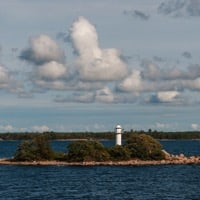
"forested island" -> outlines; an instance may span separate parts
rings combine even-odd
[[[6,159],[0,159],[0,164],[16,165],[79,165],[83,166],[88,165],[143,165],[178,164],[200,164],[200,156],[192,156],[188,158],[183,155],[171,155],[161,148],[162,146],[159,141],[148,135],[143,133],[139,134],[131,134],[122,145],[117,145],[109,147],[106,147],[101,143],[94,139],[76,140],[70,143],[66,148],[66,152],[56,152],[52,149],[50,141],[47,134],[36,134],[32,139],[26,140],[21,141],[13,157]]]

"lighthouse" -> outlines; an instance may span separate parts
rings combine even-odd
[[[115,129],[116,139],[116,145],[121,145],[122,143],[122,127],[119,125],[117,125]]]

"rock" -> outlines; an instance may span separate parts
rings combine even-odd
[[[171,156],[166,150],[162,150],[163,153],[165,157],[166,160],[167,158],[167,160],[171,158]]]
[[[166,161],[165,160],[161,160],[160,164],[161,163],[162,164],[166,164]]]
[[[181,153],[179,156],[179,157],[184,158],[185,156],[185,155]]]

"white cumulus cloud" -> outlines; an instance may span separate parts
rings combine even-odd
[[[74,48],[78,56],[75,62],[78,70],[79,75],[82,80],[91,81],[107,81],[118,80],[124,77],[127,73],[127,67],[121,58],[120,52],[118,50],[113,48],[109,49],[101,49],[99,46],[98,36],[95,28],[88,20],[83,17],[79,17],[72,25],[70,29],[70,37]]]
[[[130,92],[137,93],[148,91],[155,87],[151,84],[153,83],[147,83],[142,77],[141,71],[139,70],[132,70],[131,74],[129,75],[117,85],[117,88],[122,91],[126,92]]]
[[[158,97],[159,101],[164,102],[170,102],[168,103],[176,101],[177,99],[180,95],[180,93],[176,91],[166,91],[164,92],[158,92],[157,95],[157,99]]]
[[[55,61],[62,63],[65,63],[65,58],[64,53],[55,41],[47,35],[46,35],[43,34],[38,36],[30,38],[29,43],[29,47],[21,52],[20,58],[34,63],[38,65],[42,64],[46,62]]]
[[[66,67],[62,64],[58,63],[54,61],[50,61],[52,62],[46,63],[43,65],[39,66],[36,72],[37,73],[37,77],[41,78],[42,79],[49,79],[53,80],[65,77],[67,72],[67,71]]]
[[[47,35],[41,34],[41,35],[34,37],[31,38],[29,42],[29,47],[23,51],[22,51],[20,56],[21,58],[26,60],[35,64],[35,66],[33,66],[32,72],[30,78],[32,82],[36,87],[45,91],[47,89],[57,90],[61,90],[65,89],[66,85],[64,79],[66,79],[68,72],[68,68],[65,63],[65,57],[64,53],[58,45],[52,38]]]

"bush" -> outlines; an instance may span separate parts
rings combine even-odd
[[[19,145],[14,157],[14,160],[19,161],[26,161],[43,160],[51,160],[54,158],[54,154],[53,150],[52,150],[48,140],[44,135],[37,135],[33,140],[27,141],[22,141]]]
[[[62,161],[66,161],[67,159],[67,155],[65,153],[59,152],[54,152],[53,158],[55,159],[53,160]]]
[[[30,141],[24,141],[20,143],[14,157],[14,160],[19,161],[31,161],[36,160],[36,156],[35,151],[36,151],[34,147]]]
[[[164,155],[162,151],[162,147],[160,143],[156,140],[154,139],[150,136],[144,134],[140,134],[138,135],[134,135],[129,138],[126,143],[125,146],[129,151],[131,156],[131,158],[138,158],[144,160],[159,160],[164,159]]]
[[[71,143],[68,147],[68,151],[67,160],[73,162],[94,161],[104,161],[109,160],[110,157],[109,154],[106,149],[103,145],[95,141],[78,141]]]
[[[130,152],[126,147],[117,145],[117,146],[112,147],[108,149],[111,159],[111,160],[118,161],[125,160],[129,160],[131,158],[130,153]]]

